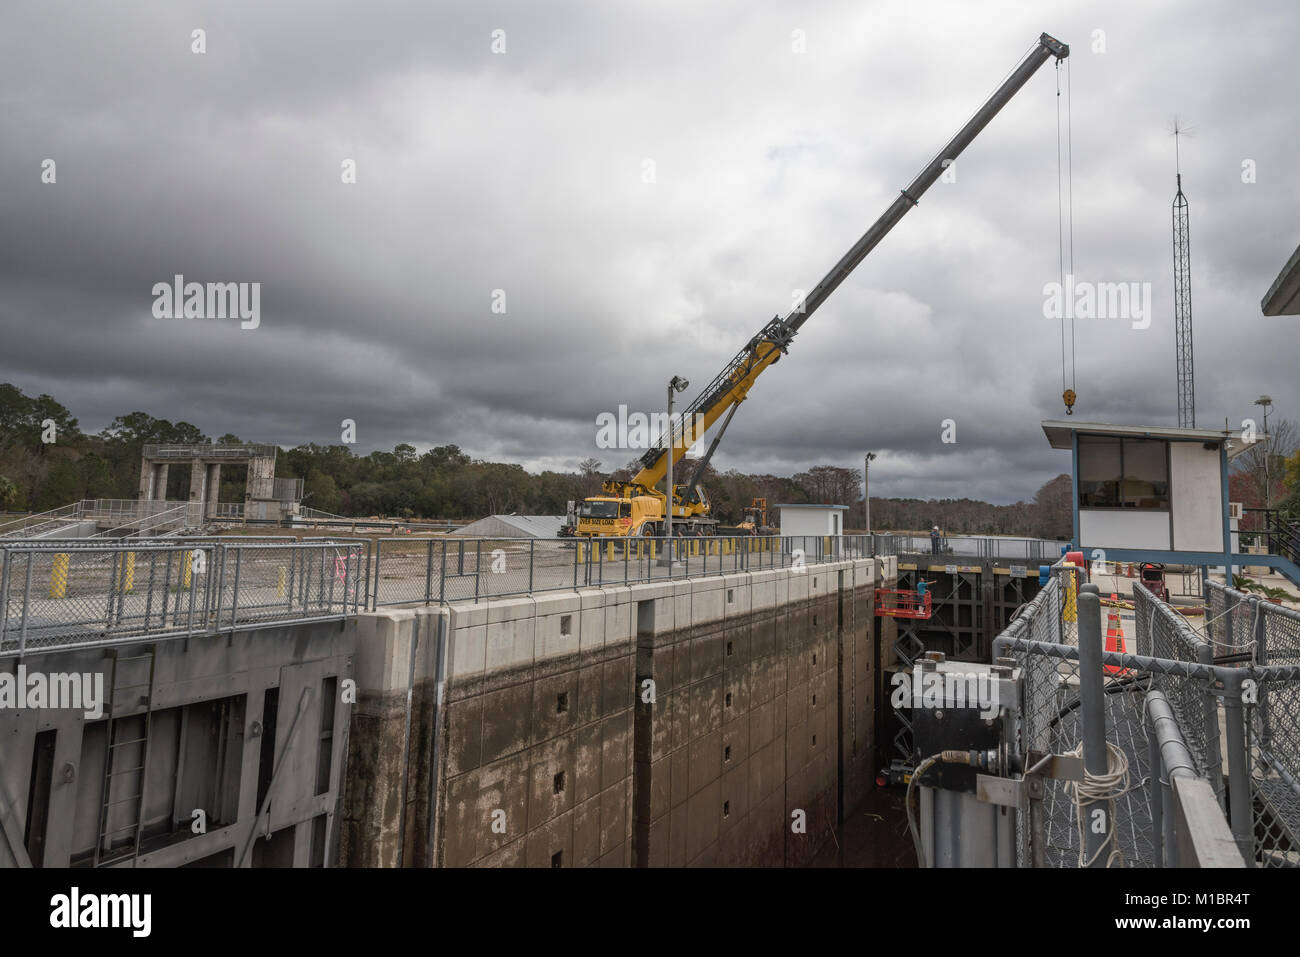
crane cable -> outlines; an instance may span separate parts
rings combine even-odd
[[[1058,221],[1058,264],[1062,301],[1065,306],[1061,320],[1062,396],[1068,415],[1072,414],[1076,396],[1075,326],[1072,303],[1067,302],[1066,276],[1074,277],[1073,232],[1072,155],[1072,104],[1070,64],[1066,63],[1066,153],[1064,165],[1062,160],[1061,111],[1061,60],[1056,61],[1056,77]],[[1070,330],[1069,369],[1067,378],[1066,322],[1068,316]],[[1065,218],[1068,204],[1068,256],[1067,250]],[[1063,189],[1063,171],[1066,184]],[[1068,274],[1066,267],[1068,257]]]

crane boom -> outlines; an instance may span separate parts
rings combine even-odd
[[[744,400],[757,377],[784,354],[799,329],[919,200],[926,191],[1042,65],[1050,58],[1063,59],[1069,55],[1069,46],[1044,33],[992,95],[900,194],[879,218],[806,296],[801,304],[786,315],[772,318],[690,404],[678,422],[672,423],[658,443],[641,457],[641,469],[628,483],[608,482],[605,489],[613,495],[637,491],[649,493],[665,476],[670,449],[674,466],[707,430]],[[721,437],[720,432],[687,487],[691,493]]]

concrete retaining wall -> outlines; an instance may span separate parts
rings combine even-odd
[[[0,867],[90,865],[96,844],[107,845],[101,858],[123,866],[319,866],[332,863],[349,719],[353,629],[335,622],[275,627],[227,635],[105,645],[5,659],[0,665],[8,675],[97,675],[105,698],[112,702],[114,756],[104,817],[106,764],[110,750],[107,714],[87,717],[84,710],[0,701]],[[138,822],[143,821],[140,856],[133,855]],[[148,738],[147,761],[139,739]]]
[[[353,711],[342,862],[370,866],[567,866],[799,865],[808,862],[831,834],[840,815],[860,801],[874,780],[875,649],[872,636],[874,587],[896,576],[891,561],[882,558],[702,579],[583,590],[439,608],[379,612],[358,621],[358,699]]]

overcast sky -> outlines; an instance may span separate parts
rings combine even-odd
[[[1151,283],[1150,328],[1120,319],[1075,320],[1077,420],[1176,424],[1170,207],[1174,192],[1173,116],[1194,127],[1181,146],[1191,218],[1198,426],[1240,423],[1261,391],[1273,395],[1277,414],[1300,419],[1295,318],[1262,318],[1259,302],[1300,239],[1299,6],[1291,0],[1221,3],[817,2],[217,3],[8,3],[0,19],[0,380],[59,398],[90,432],[133,410],[280,445],[339,443],[343,418],[356,420],[356,450],[455,443],[475,456],[567,471],[591,454],[613,469],[640,453],[595,448],[598,413],[662,408],[666,380],[676,373],[703,387],[765,322],[814,285],[973,112],[1044,30],[1071,45],[1072,143],[1075,272],[1081,281]],[[1050,60],[961,157],[954,182],[937,184],[811,320],[738,411],[714,464],[786,475],[820,463],[858,467],[872,449],[872,494],[1024,500],[1070,461],[1048,447],[1039,421],[1063,417],[1060,324],[1043,317],[1044,284],[1058,279],[1057,72]],[[195,282],[261,282],[261,322],[154,318],[152,287],[179,274]],[[956,444],[941,442],[942,420],[956,421]],[[44,160],[55,160],[55,183],[41,182]],[[492,312],[494,290],[505,291],[505,314]],[[344,161],[355,161],[356,183],[343,183]]]

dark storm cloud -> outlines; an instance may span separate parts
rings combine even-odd
[[[670,374],[703,386],[764,322],[817,280],[960,125],[1043,28],[1072,43],[1074,261],[1080,278],[1152,284],[1151,328],[1112,319],[1076,322],[1079,418],[1173,423],[1174,411],[1170,228],[1174,149],[1164,127],[1179,113],[1196,127],[1183,144],[1184,185],[1191,198],[1199,424],[1241,420],[1260,391],[1273,395],[1278,413],[1300,419],[1291,319],[1262,319],[1257,303],[1298,240],[1294,94],[1300,74],[1288,45],[1300,18],[1290,3],[1089,5],[827,3],[805,11],[774,3],[683,4],[8,4],[0,19],[0,380],[57,396],[91,430],[132,409],[279,444],[337,442],[342,418],[357,420],[359,449],[454,442],[476,455],[568,470],[589,454],[616,468],[638,452],[595,448],[598,412],[658,409]],[[1060,326],[1043,317],[1043,284],[1057,279],[1056,76],[1046,65],[958,162],[957,183],[939,183],[822,309],[736,415],[717,465],[788,474],[825,461],[859,468],[863,449],[877,450],[872,489],[878,494],[1023,499],[1069,463],[1047,446],[1038,422],[1062,415]],[[179,273],[190,280],[262,282],[262,325],[152,318],[152,285]],[[44,158],[58,161],[58,184],[39,182]],[[190,53],[192,29],[207,30],[207,54]],[[357,161],[357,184],[340,183],[342,160]],[[957,443],[941,442],[943,420],[956,421]],[[490,52],[495,29],[505,30],[507,53]],[[807,53],[792,53],[793,30],[805,31]],[[1258,182],[1241,182],[1243,161],[1256,163]],[[490,311],[495,289],[506,293],[506,314]]]

